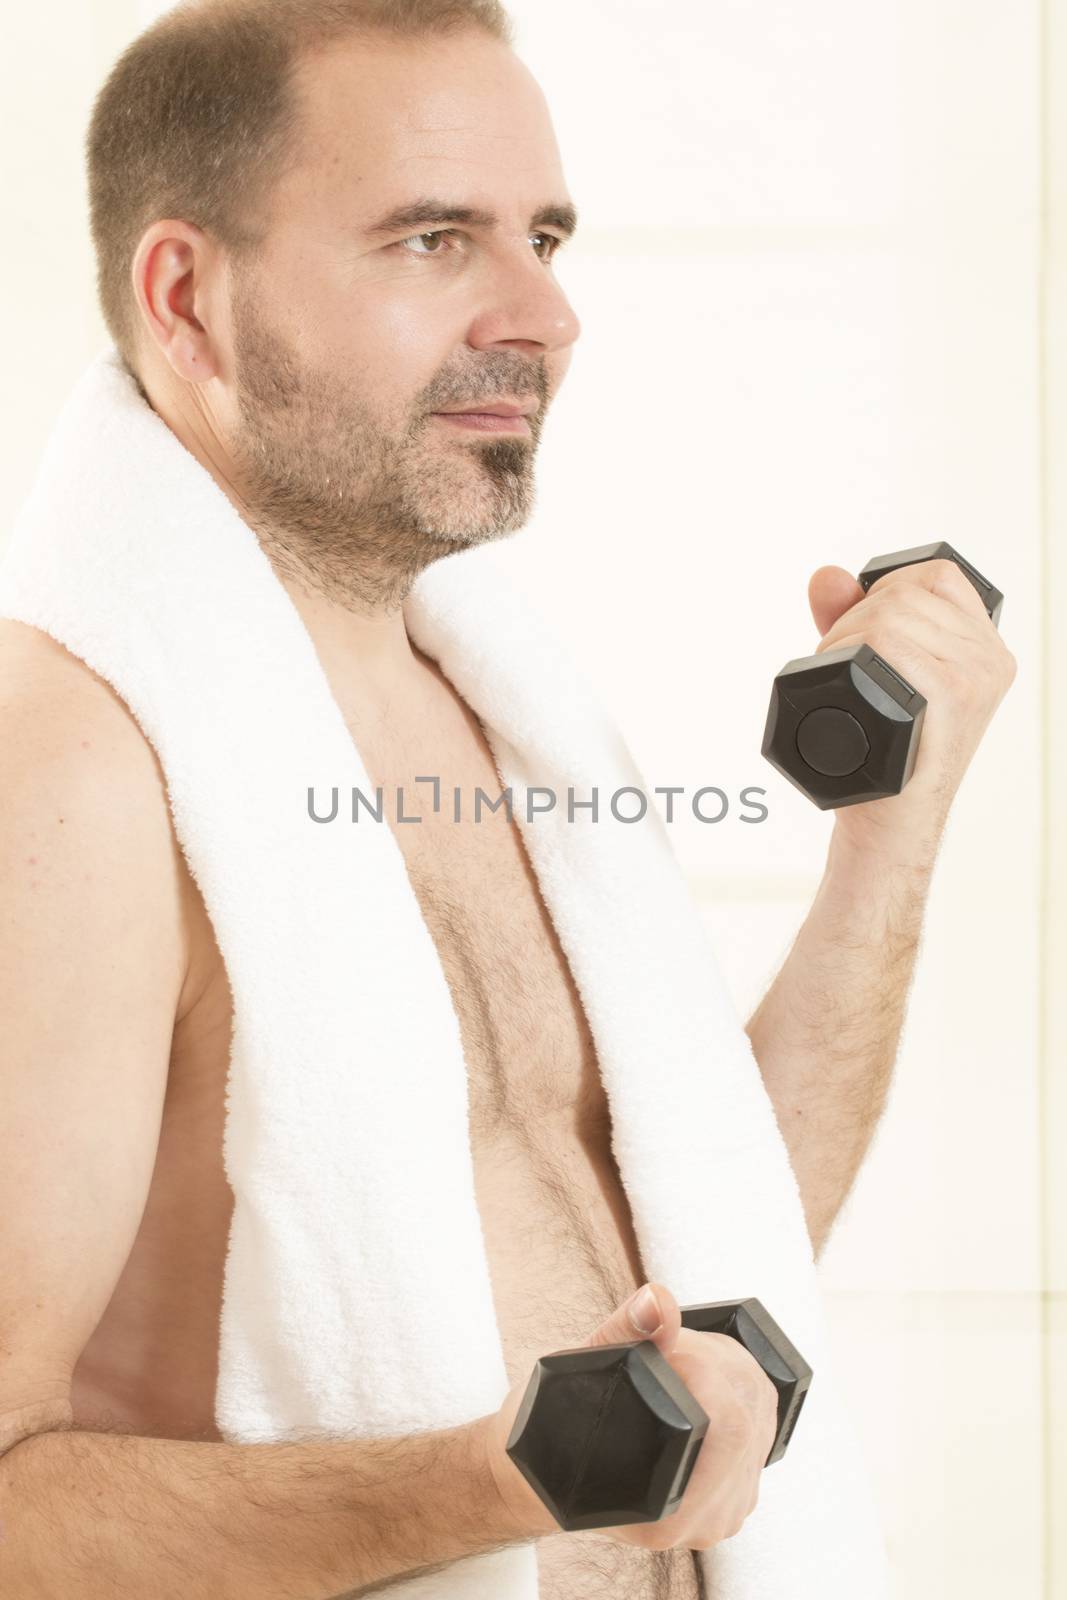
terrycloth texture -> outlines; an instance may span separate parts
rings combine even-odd
[[[235,1013],[223,1155],[235,1202],[225,1273],[215,1418],[230,1443],[393,1435],[458,1425],[498,1408],[508,1388],[473,1180],[464,1053],[450,991],[389,824],[345,816],[350,788],[374,793],[302,621],[252,533],[208,474],[146,403],[110,347],[92,361],[65,404],[0,566],[0,613],[45,630],[115,687],[157,752],[165,773],[177,836],[206,903],[231,983]],[[885,1554],[857,1443],[837,1391],[798,1189],[756,1064],[654,805],[640,824],[613,821],[606,800],[625,784],[652,793],[557,637],[509,584],[489,549],[445,558],[421,575],[404,608],[411,639],[439,665],[482,722],[588,1016],[613,1117],[614,1149],[648,1276],[667,1284],[682,1304],[758,1295],[815,1368],[812,1389],[785,1459],[763,1472],[759,1507],[735,1538],[701,1556],[710,1600],[877,1600],[886,1593]],[[394,1593],[445,1600],[536,1600],[535,1545],[457,1562],[444,1573],[398,1582]],[[565,820],[568,785],[583,799],[600,790],[601,821]],[[308,785],[324,805],[338,786],[342,815],[327,826],[308,819]],[[553,788],[558,808],[526,822],[526,784]]]

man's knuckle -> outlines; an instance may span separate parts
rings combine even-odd
[[[971,585],[956,562],[948,558],[937,558],[932,564],[935,570],[935,580],[951,587],[957,592],[962,593]]]

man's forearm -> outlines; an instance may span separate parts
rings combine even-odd
[[[840,848],[832,838],[826,871],[811,909],[775,981],[746,1026],[798,1180],[814,1250],[818,1256],[859,1169],[886,1101],[913,972],[936,849],[911,862],[874,862]]]
[[[502,1501],[484,1454],[484,1419],[459,1427],[385,1440],[235,1446],[61,1429],[28,1437],[0,1457],[0,1592],[12,1600],[67,1600],[75,1594],[110,1600],[137,1594],[160,1600],[322,1600],[368,1594],[396,1578],[437,1571],[459,1559],[527,1541],[529,1536]]]

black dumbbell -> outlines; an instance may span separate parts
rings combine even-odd
[[[562,1351],[541,1358],[535,1365],[505,1448],[508,1455],[566,1532],[657,1521],[678,1509],[710,1422],[707,1416],[652,1340]],[[752,1354],[776,1387],[779,1397],[777,1433],[765,1467],[784,1455],[811,1381],[813,1371],[756,1298],[679,1308],[683,1327],[733,1336]]]
[[[899,794],[912,776],[927,702],[924,697],[866,643],[789,661],[774,680],[761,754],[823,811]],[[857,576],[865,592],[878,578],[901,567],[934,559],[954,560],[975,587],[994,625],[998,625],[1004,596],[945,541],[873,558]]]

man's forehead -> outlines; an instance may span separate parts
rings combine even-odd
[[[347,155],[354,166],[360,154],[371,162],[408,163],[412,171],[399,174],[423,191],[447,179],[447,172],[431,174],[418,168],[434,161],[515,168],[559,160],[549,111],[539,85],[522,62],[498,41],[473,33],[457,38],[365,44],[362,40],[303,58],[296,72],[296,88],[313,157],[329,152],[334,161]]]
[[[455,38],[375,43],[368,49],[361,40],[302,59],[297,72],[304,138],[300,172],[289,175],[297,189],[305,185],[317,203],[339,208],[345,230],[363,230],[370,243],[401,227],[405,211],[412,218],[407,233],[468,218],[473,226],[549,226],[570,235],[577,219],[567,193],[554,132],[542,91],[524,64],[498,41],[475,34]]]
[[[529,131],[548,114],[541,88],[525,64],[504,44],[484,34],[467,32],[461,35],[420,39],[359,37],[303,54],[294,64],[293,79],[304,110],[335,116],[342,113],[414,132],[445,132],[451,125],[448,117],[465,107],[490,120],[485,131],[505,133],[511,128]]]

